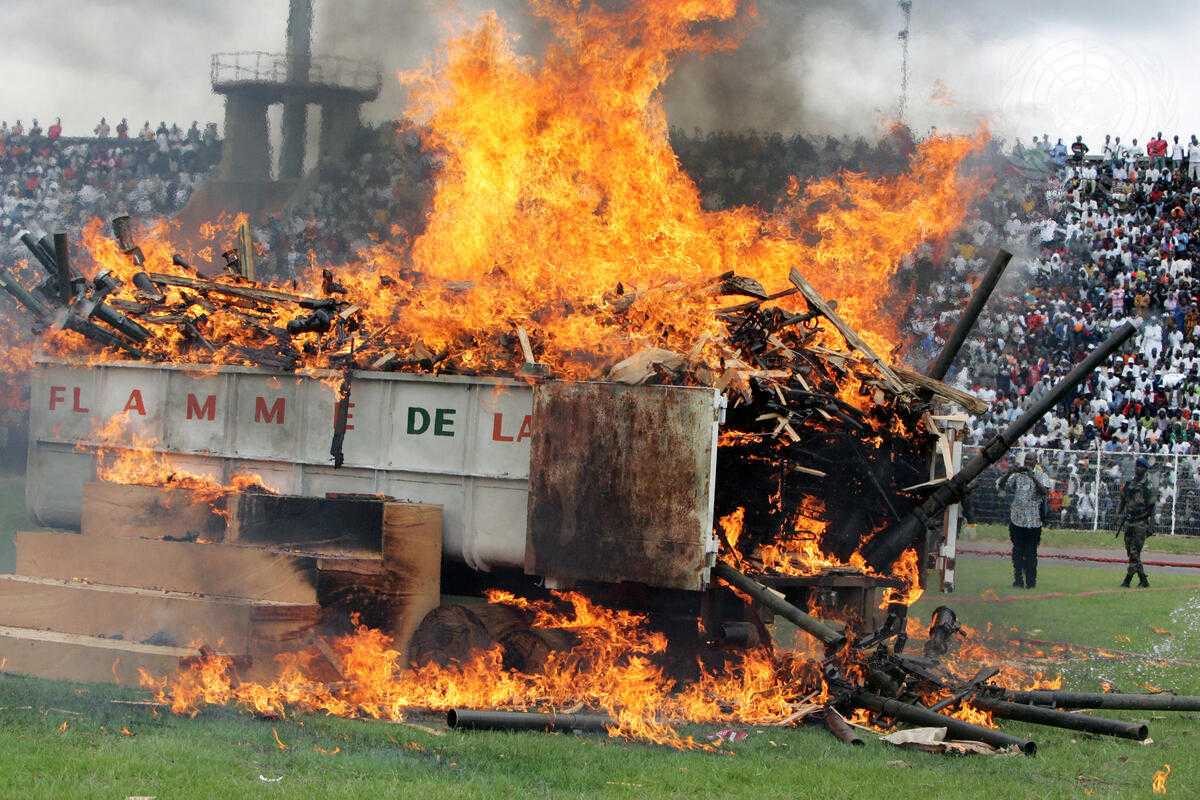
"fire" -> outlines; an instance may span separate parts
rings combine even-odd
[[[956,709],[949,716],[981,726],[994,728],[997,727],[993,720],[993,716],[991,712],[979,709],[975,707],[968,701],[964,701],[958,705]]]
[[[1163,768],[1157,771],[1154,775],[1152,781],[1152,790],[1154,794],[1161,795],[1167,794],[1167,780],[1171,773],[1172,769],[1170,764],[1164,764]]]
[[[160,444],[155,436],[135,430],[130,410],[116,414],[96,427],[88,440],[79,442],[78,449],[95,453],[97,479],[113,483],[185,489],[194,492],[197,500],[210,503],[230,493],[253,490],[273,492],[259,475],[248,473],[235,474],[228,484],[223,484],[212,477],[187,471],[175,465],[167,455],[159,450]]]
[[[499,18],[488,14],[474,31],[451,42],[438,65],[408,76],[412,115],[430,122],[430,143],[445,155],[427,228],[412,246],[413,266],[429,281],[397,322],[436,349],[467,339],[483,344],[494,335],[498,320],[521,320],[545,347],[541,358],[569,377],[587,376],[590,365],[577,363],[578,352],[604,361],[652,345],[685,352],[705,334],[716,335],[712,313],[717,301],[703,286],[726,269],[759,279],[769,290],[783,286],[788,268],[798,265],[819,290],[848,301],[840,310],[887,353],[895,324],[881,306],[901,257],[922,241],[943,237],[962,223],[965,202],[979,187],[957,177],[957,164],[985,139],[933,138],[922,147],[908,175],[877,181],[847,174],[795,190],[775,216],[749,208],[708,213],[672,151],[659,89],[680,54],[733,48],[754,9],[735,0],[705,0],[689,3],[648,0],[614,13],[594,4],[568,5],[532,0],[533,11],[547,21],[556,37],[540,63],[518,55]],[[448,292],[445,286],[470,281],[465,291]],[[624,288],[619,305],[611,294],[618,285]]]
[[[523,360],[513,342],[516,325],[527,330],[537,357],[562,378],[594,377],[607,365],[649,346],[688,353],[722,375],[716,277],[730,270],[759,281],[769,292],[787,286],[787,270],[796,265],[821,293],[839,300],[839,312],[882,354],[897,344],[894,277],[904,256],[920,244],[942,240],[959,227],[982,182],[959,174],[959,164],[984,144],[988,135],[929,138],[917,148],[907,173],[878,179],[847,173],[801,186],[795,179],[773,213],[750,207],[708,212],[671,148],[660,88],[680,56],[735,48],[756,13],[747,0],[644,0],[613,11],[603,5],[529,1],[554,36],[540,61],[520,55],[496,14],[485,15],[473,31],[449,41],[438,62],[401,78],[409,86],[409,115],[425,125],[427,144],[442,160],[425,229],[408,247],[371,246],[335,273],[345,301],[356,308],[332,349],[311,332],[290,339],[302,368],[324,367],[369,339],[418,361],[435,352],[446,355],[434,369],[510,374]],[[139,318],[155,334],[143,348],[145,357],[183,363],[255,364],[251,351],[274,348],[273,336],[304,311],[289,304],[210,304],[196,291],[164,285],[165,302]],[[188,277],[173,255],[207,269],[244,217],[222,218],[188,233],[165,221],[137,233],[147,272]],[[79,266],[90,276],[107,269],[124,282],[111,300],[138,305],[133,263],[96,220],[85,228]],[[126,359],[125,353],[103,352],[74,332],[52,330],[43,339],[48,353]],[[314,259],[298,284],[271,287],[323,296],[322,265]],[[778,301],[785,307],[800,308],[795,297]]]
[[[534,627],[551,627],[572,632],[578,643],[570,649],[552,654],[541,673],[533,675],[505,669],[500,646],[474,654],[467,662],[444,667],[428,664],[405,669],[388,635],[360,624],[352,634],[333,642],[344,681],[332,686],[307,676],[305,654],[283,658],[277,678],[269,683],[240,682],[235,677],[232,659],[209,651],[190,661],[173,676],[153,676],[141,670],[141,683],[175,713],[195,716],[203,706],[234,704],[270,718],[284,717],[289,709],[399,721],[407,709],[492,708],[560,710],[582,706],[600,709],[613,719],[610,735],[689,748],[708,747],[676,732],[677,721],[777,724],[789,717],[801,700],[821,688],[817,667],[799,657],[783,657],[777,664],[760,651],[746,652],[715,670],[700,669],[699,678],[680,690],[654,659],[666,651],[666,636],[647,627],[645,615],[602,607],[575,592],[555,593],[555,601],[532,601],[496,591],[489,601],[519,605],[534,612]]]
[[[724,538],[724,542],[733,553],[737,553],[737,544],[744,529],[745,507],[740,507],[734,511],[720,518],[718,522]]]
[[[923,595],[924,589],[920,586],[921,573],[918,555],[915,549],[909,548],[904,551],[893,567],[894,575],[904,580],[908,586],[903,590],[889,588],[885,590],[883,598],[879,607],[885,610],[891,603],[900,603],[909,607]]]

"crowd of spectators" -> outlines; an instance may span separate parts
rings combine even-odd
[[[202,127],[195,121],[187,130],[161,122],[156,128],[146,121],[139,132],[130,133],[129,123],[123,119],[113,128],[103,117],[87,137],[67,137],[58,118],[46,128],[34,117],[28,127],[19,118],[11,126],[7,120],[0,121],[0,247],[19,254],[16,236],[27,227],[40,231],[77,230],[93,217],[108,218],[124,213],[150,219],[171,215],[186,204],[194,188],[220,160],[220,144],[215,123]]]
[[[1160,483],[1159,515],[1200,513],[1200,508],[1179,511],[1174,494],[1181,485],[1179,503],[1192,503],[1200,486],[1200,459],[1175,457],[1200,455],[1200,273],[1192,269],[1200,256],[1200,142],[1195,138],[1155,133],[1143,147],[1110,135],[1095,150],[1078,136],[1070,145],[1044,137],[1008,150],[995,187],[962,240],[954,244],[945,266],[915,302],[908,323],[917,356],[937,352],[992,252],[1002,246],[1016,254],[1006,281],[995,293],[949,379],[989,401],[991,410],[969,423],[968,444],[980,445],[1011,422],[1114,329],[1130,321],[1138,331],[1114,364],[1099,368],[1074,395],[1051,411],[1019,444],[1037,450],[1042,464],[1056,478],[1049,505],[1063,524],[1085,524],[1114,517],[1115,488],[1131,469],[1135,452],[1174,472]]]

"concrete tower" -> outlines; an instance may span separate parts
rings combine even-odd
[[[290,84],[303,85],[308,83],[312,58],[311,47],[313,12],[313,0],[291,0],[287,28],[286,54],[287,60],[287,79]],[[302,177],[305,151],[307,120],[307,105],[304,97],[292,96],[284,100],[282,120],[282,142],[279,175],[280,179],[291,180]]]
[[[303,190],[306,149],[307,105],[312,104],[321,108],[320,161],[341,160],[360,125],[360,106],[377,98],[383,81],[378,66],[335,56],[312,55],[311,47],[314,0],[290,0],[286,53],[245,52],[221,53],[212,56],[211,77],[213,91],[226,97],[224,149],[218,175],[193,196],[185,215],[210,220],[220,210],[234,210],[255,213],[284,205],[296,190]],[[272,180],[268,107],[283,104],[279,180]]]

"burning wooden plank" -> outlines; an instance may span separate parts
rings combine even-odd
[[[848,344],[863,353],[871,365],[878,371],[894,394],[904,396],[912,394],[909,388],[883,359],[878,356],[867,342],[842,319],[797,269],[793,268],[789,274],[789,279],[804,296],[808,302],[836,327]]]

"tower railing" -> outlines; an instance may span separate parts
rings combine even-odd
[[[258,51],[239,51],[214,54],[211,58],[211,82],[214,87],[242,83],[290,84],[293,72],[304,73],[304,64],[295,62],[307,61],[307,79],[305,84],[377,94],[382,86],[382,73],[377,65],[344,57],[328,55],[305,58],[294,58],[285,53]]]

